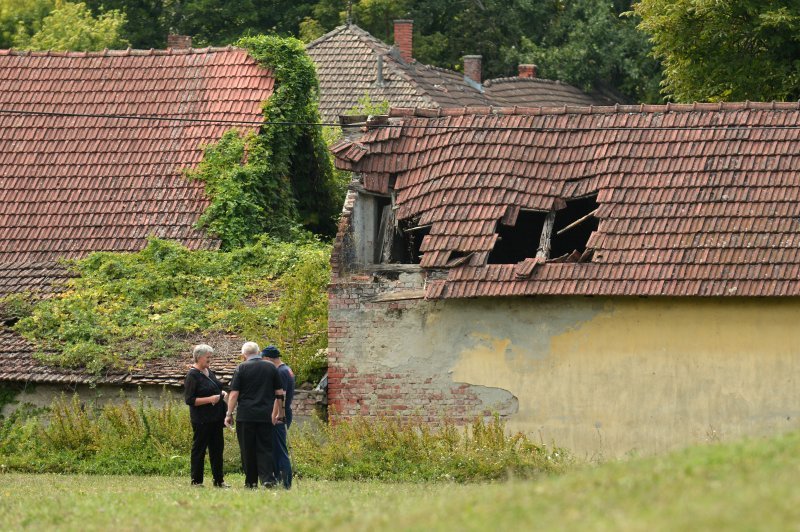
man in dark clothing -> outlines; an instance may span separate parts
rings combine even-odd
[[[276,397],[283,398],[283,390],[277,368],[261,359],[258,345],[253,342],[246,342],[242,347],[242,356],[246,359],[237,368],[232,379],[225,422],[225,426],[231,426],[233,418],[233,410],[237,410],[236,423],[246,487],[258,488],[258,478],[266,487],[272,487],[276,484],[272,452],[272,427],[277,422],[280,412],[279,402]]]
[[[282,362],[280,352],[275,346],[268,346],[261,352],[262,356],[276,367],[280,376],[285,399],[284,403],[285,409],[285,422],[279,422],[273,428],[272,438],[273,456],[276,474],[286,489],[290,489],[292,482],[292,470],[287,441],[287,433],[292,421],[292,413],[291,406],[295,385],[295,377],[290,367]]]

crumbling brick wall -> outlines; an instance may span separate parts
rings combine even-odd
[[[507,415],[517,412],[517,399],[507,392],[453,381],[449,371],[457,356],[457,352],[427,352],[409,339],[419,340],[430,316],[438,312],[443,303],[423,300],[423,295],[428,273],[412,265],[364,268],[353,264],[350,248],[359,236],[352,233],[351,214],[359,195],[352,190],[347,197],[332,258],[332,282],[329,288],[328,404],[330,420],[358,416],[403,416],[433,423],[446,419],[456,423],[467,423],[480,416],[489,416],[496,412]]]

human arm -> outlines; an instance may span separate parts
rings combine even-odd
[[[219,394],[203,397],[198,397],[198,390],[197,379],[193,376],[191,370],[185,379],[184,390],[185,401],[187,405],[197,407],[209,404],[213,405],[220,401],[223,396]]]
[[[233,390],[228,394],[227,411],[225,419],[224,424],[228,427],[232,426],[233,422],[233,413],[236,407],[238,400],[239,394],[239,390]]]
[[[273,406],[272,417],[272,421],[273,425],[284,422],[285,418],[285,395],[283,389],[275,390],[275,395],[276,397]]]

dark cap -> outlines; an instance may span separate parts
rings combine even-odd
[[[280,358],[281,354],[277,347],[273,345],[271,345],[264,348],[261,352],[261,357],[276,358]]]

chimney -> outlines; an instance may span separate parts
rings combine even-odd
[[[187,35],[168,34],[167,39],[167,47],[174,49],[188,49],[192,47],[192,37]]]
[[[394,20],[394,39],[402,60],[408,63],[413,60],[413,43],[412,39],[413,29],[413,20],[402,19],[402,20]]]
[[[478,84],[482,83],[482,55],[465,55],[463,58],[464,75]]]
[[[537,78],[537,66],[534,64],[518,64],[518,76],[521,78]]]

